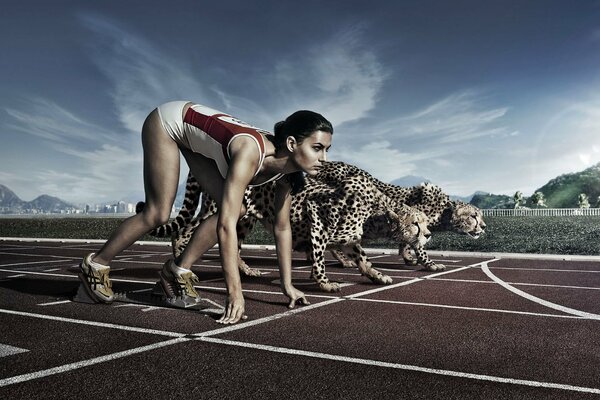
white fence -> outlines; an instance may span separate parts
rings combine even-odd
[[[600,216],[600,208],[546,208],[544,209],[483,209],[481,210],[484,216],[508,216],[506,217],[521,216]]]

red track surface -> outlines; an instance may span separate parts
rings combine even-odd
[[[224,286],[216,250],[193,268],[202,281],[198,287],[212,309],[204,313],[116,302],[109,306],[71,302],[78,286],[77,265],[85,253],[97,250],[100,244],[0,241],[0,398],[113,399],[121,398],[234,399],[274,398],[281,399],[403,399],[559,399],[600,398],[600,261],[499,258],[483,255],[468,257],[443,257],[448,270],[440,274],[405,266],[395,255],[373,255],[374,266],[393,277],[393,285],[376,286],[353,270],[339,268],[333,260],[326,265],[329,278],[346,284],[338,294],[321,293],[309,278],[310,269],[300,253],[294,256],[294,281],[312,303],[289,312],[277,283],[278,275],[274,253],[268,250],[243,250],[246,263],[264,272],[260,278],[243,278],[248,321],[225,327],[215,323],[215,313],[224,302]],[[112,264],[111,275],[115,292],[150,291],[171,248],[158,245],[135,245]]]

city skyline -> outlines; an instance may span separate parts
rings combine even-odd
[[[478,190],[512,196],[517,190],[528,196],[555,176],[580,171],[600,161],[600,79],[600,3],[593,1],[569,3],[562,1],[460,1],[456,2],[428,1],[373,4],[356,1],[334,2],[260,2],[224,1],[217,4],[182,0],[170,3],[166,14],[164,2],[68,1],[42,2],[28,0],[3,6],[0,40],[4,55],[0,67],[0,132],[2,136],[0,182],[28,201],[44,193],[77,204],[140,199],[143,194],[140,130],[144,117],[156,106],[169,100],[190,100],[216,108],[265,129],[297,109],[313,109],[333,121],[335,132],[329,158],[355,164],[387,183],[408,174],[425,177],[449,194],[467,196]],[[188,167],[182,162],[181,175],[184,181]]]

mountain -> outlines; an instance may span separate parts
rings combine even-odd
[[[19,197],[6,186],[0,184],[0,208],[18,207],[24,203]]]
[[[42,210],[45,212],[54,212],[67,209],[68,208],[74,208],[75,206],[62,200],[58,198],[47,195],[42,195],[29,202],[25,202],[22,208],[27,209],[31,209]]]
[[[472,204],[479,208],[484,209],[500,208],[504,209],[509,208],[514,208],[514,201],[512,196],[502,195],[497,195],[485,193],[481,193],[479,194],[475,194],[470,201],[470,204]]]
[[[431,181],[423,177],[411,175],[407,175],[402,177],[401,177],[390,182],[391,184],[404,187],[410,187],[418,185],[424,182],[429,183],[431,183]]]
[[[0,185],[0,211],[12,213],[19,212],[26,210],[35,210],[41,212],[56,212],[75,207],[75,206],[58,198],[46,195],[42,195],[31,201],[24,201],[17,196],[14,192],[4,185]]]
[[[575,173],[565,174],[551,180],[543,186],[535,191],[544,193],[545,202],[548,208],[579,208],[578,198],[579,194],[584,193],[588,196],[589,202],[592,207],[596,206],[600,193],[600,163],[595,165],[580,172]],[[529,206],[529,202],[525,205]]]
[[[465,196],[449,195],[450,199],[454,201],[460,201],[466,203],[470,203],[475,196],[481,196],[488,195],[488,193],[486,192],[481,191],[477,191],[471,195]]]

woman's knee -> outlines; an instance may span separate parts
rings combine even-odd
[[[145,222],[149,227],[154,228],[164,224],[168,223],[171,214],[171,210],[165,208],[161,209],[157,207],[153,207],[146,205],[144,209],[141,214]]]

